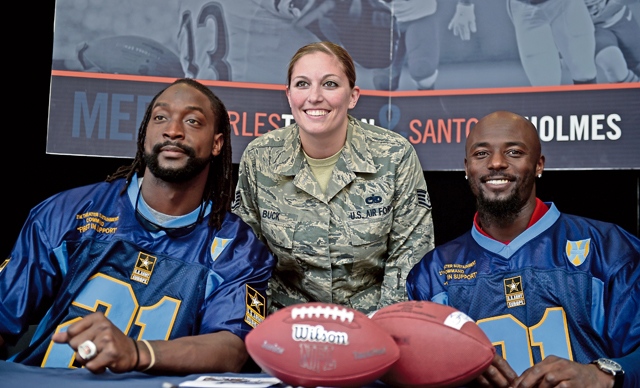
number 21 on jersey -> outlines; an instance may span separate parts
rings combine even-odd
[[[167,340],[171,332],[181,301],[166,296],[153,306],[139,307],[137,299],[130,284],[103,274],[96,274],[88,280],[84,287],[72,304],[91,312],[96,312],[99,305],[106,306],[105,316],[119,329],[125,334],[128,334],[135,319],[135,324],[142,327],[138,339],[155,340]],[[42,363],[42,367],[72,367],[75,351],[66,343],[59,344],[51,341]],[[56,332],[65,332],[70,325],[83,318],[79,317],[63,323],[57,327]]]
[[[510,314],[478,320],[477,324],[485,333],[491,342],[495,345],[501,346],[503,356],[518,375],[522,374],[525,370],[534,365],[531,346],[539,346],[542,359],[550,355],[554,355],[566,359],[573,360],[565,312],[561,306],[553,308],[547,308],[541,320],[534,326],[528,328]]]

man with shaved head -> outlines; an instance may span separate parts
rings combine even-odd
[[[545,203],[536,198],[536,177],[541,178],[545,163],[536,129],[528,120],[514,113],[499,111],[482,118],[470,132],[466,142],[465,173],[477,202],[477,211],[472,229],[462,236],[429,252],[413,269],[407,279],[409,299],[437,302],[455,307],[473,318],[496,347],[497,353],[492,364],[476,381],[476,385],[491,387],[640,387],[640,240],[615,225],[560,213],[553,203]]]

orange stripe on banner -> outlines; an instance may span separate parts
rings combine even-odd
[[[143,76],[116,74],[100,73],[80,72],[70,71],[52,70],[52,76],[83,78],[102,79],[118,80],[144,82],[163,83],[170,84],[179,78],[173,77],[165,77]],[[285,91],[286,85],[269,84],[223,81],[201,80],[196,80],[204,85],[235,88],[259,89],[270,90],[280,90]]]
[[[361,95],[369,96],[390,97],[435,96],[470,95],[497,94],[531,93],[548,92],[561,92],[595,90],[640,89],[640,82],[632,83],[590,84],[552,86],[530,87],[489,88],[469,89],[440,90],[418,91],[395,91],[361,90]],[[98,73],[52,70],[52,76],[119,80],[143,82],[165,83],[169,84],[174,82],[177,78],[167,77],[140,76],[117,74]],[[286,90],[286,85],[222,81],[198,80],[202,84],[210,86],[250,89],[273,90]]]
[[[640,89],[640,82],[634,83],[622,83],[600,84],[567,85],[557,86],[531,87],[488,88],[470,89],[439,90],[419,91],[394,91],[390,92],[386,91],[362,90],[361,95],[392,97],[432,96],[470,95],[499,94],[533,93],[544,92],[562,92],[575,91],[598,90],[635,89]]]
[[[163,83],[172,83],[179,78],[167,77],[163,77],[141,76],[117,74],[103,73],[78,72],[74,71],[70,71],[52,70],[52,76],[56,76],[80,78],[105,79],[118,80]]]

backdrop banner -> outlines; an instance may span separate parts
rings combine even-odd
[[[413,144],[425,170],[463,170],[464,143],[469,130],[482,116],[497,110],[508,110],[526,116],[536,125],[550,169],[640,169],[640,85],[636,73],[640,72],[640,26],[632,13],[640,4],[619,7],[602,23],[602,12],[587,8],[582,0],[544,2],[568,4],[544,12],[560,14],[572,12],[561,29],[550,20],[547,40],[532,34],[526,14],[519,14],[517,0],[471,6],[432,0],[387,1],[283,0],[155,0],[84,2],[57,0],[47,147],[47,153],[112,157],[134,157],[138,127],[153,96],[179,77],[194,77],[212,89],[226,105],[232,126],[233,162],[238,163],[246,145],[257,136],[294,122],[285,94],[286,75],[289,58],[304,44],[328,39],[344,46],[354,58],[361,95],[356,108],[349,112],[355,117],[399,133]],[[604,30],[629,43],[622,49],[599,37]]]

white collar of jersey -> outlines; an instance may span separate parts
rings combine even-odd
[[[188,214],[182,216],[168,221],[164,223],[160,223],[153,215],[144,201],[139,201],[137,210],[147,219],[152,221],[166,228],[180,228],[194,224],[197,220],[203,205],[200,206]],[[128,187],[127,192],[133,211],[136,211],[136,203],[139,191],[137,174],[134,174],[131,183]],[[209,202],[204,210],[204,217],[206,218],[209,214],[211,210],[211,203]]]
[[[560,216],[560,213],[552,202],[544,202],[549,208],[545,215],[541,218],[533,225],[527,229],[508,244],[506,244],[488,237],[477,230],[475,224],[472,227],[471,234],[475,241],[482,247],[505,258],[510,258],[519,248],[546,230],[554,224]]]

